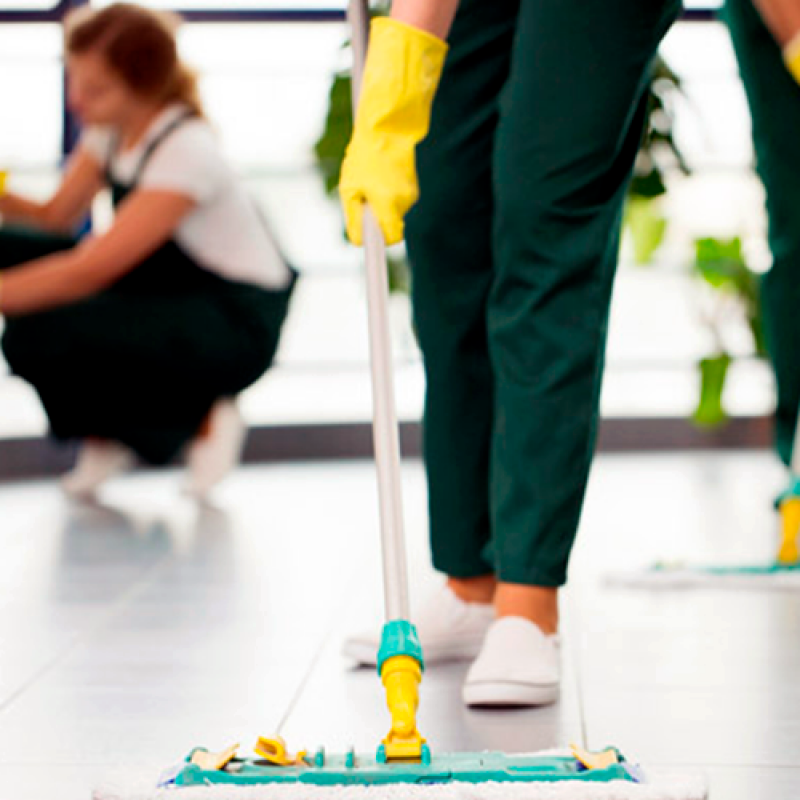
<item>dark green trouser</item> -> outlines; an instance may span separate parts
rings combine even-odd
[[[272,362],[293,287],[277,292],[227,281],[200,269],[172,246],[164,246],[109,289],[83,301],[46,311],[7,319],[2,345],[6,357],[14,372],[34,386],[47,413],[53,435],[61,439],[100,437],[124,442],[149,463],[164,464],[194,435],[216,399],[237,394],[260,377]],[[0,232],[0,270],[73,246],[72,239],[3,228]]]
[[[800,88],[784,65],[780,48],[764,24],[750,0],[727,0],[726,14],[751,112],[757,171],[765,187],[769,227],[769,242],[773,257],[773,265],[762,281],[761,296],[764,311],[765,335],[777,382],[776,443],[778,453],[785,463],[789,463],[800,401],[800,133]]]
[[[609,305],[616,263],[622,203],[641,134],[649,65],[659,42],[680,9],[676,0],[462,0],[450,39],[451,49],[434,107],[430,134],[417,151],[421,199],[408,217],[407,238],[412,267],[415,318],[425,359],[427,383],[424,448],[429,482],[431,534],[434,566],[450,576],[467,577],[493,573],[511,583],[552,586],[564,584],[594,447]]]

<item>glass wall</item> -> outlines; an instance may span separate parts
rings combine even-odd
[[[249,420],[256,424],[367,420],[370,403],[363,279],[359,253],[345,244],[337,203],[326,195],[314,163],[313,145],[323,128],[331,76],[347,66],[346,29],[342,23],[187,23],[180,41],[184,55],[201,73],[203,95],[226,151],[267,212],[291,261],[304,273],[276,368],[243,398]],[[688,416],[698,398],[697,360],[715,350],[720,329],[735,359],[725,399],[731,414],[767,414],[773,399],[768,370],[753,357],[748,331],[734,308],[719,311],[691,270],[696,238],[741,236],[749,263],[759,270],[767,267],[761,189],[752,174],[748,116],[726,29],[717,22],[685,22],[676,26],[665,42],[661,54],[682,81],[681,91],[670,96],[676,139],[693,173],[688,177],[669,167],[665,169],[668,191],[656,204],[667,223],[662,243],[643,266],[636,264],[632,240],[626,235],[612,316],[603,410],[607,416]],[[56,25],[0,25],[0,99],[9,122],[0,128],[0,165],[12,171],[12,186],[42,196],[55,184],[60,159],[62,104],[60,33]],[[424,387],[405,296],[392,298],[399,411],[406,420],[419,418]],[[0,372],[0,436],[40,433],[45,423],[30,390]],[[225,9],[342,9],[344,2],[237,2]],[[191,9],[211,9],[211,2],[190,1]],[[708,313],[716,314],[715,327],[709,325]],[[713,4],[695,2],[686,5],[707,8]]]

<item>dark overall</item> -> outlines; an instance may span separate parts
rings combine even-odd
[[[12,371],[32,384],[41,399],[54,436],[60,439],[98,437],[122,442],[151,464],[165,464],[195,435],[216,399],[236,395],[261,377],[273,360],[296,278],[294,271],[287,289],[273,290],[227,280],[200,266],[172,239],[101,294],[52,310],[7,319],[2,346]],[[0,270],[76,245],[75,239],[0,228]],[[123,186],[110,181],[115,208],[133,191],[152,153],[185,118],[181,118],[161,133],[145,152],[131,184]]]
[[[751,113],[757,172],[765,187],[769,229],[767,234],[774,262],[760,285],[767,345],[775,373],[777,387],[776,442],[778,453],[785,463],[789,464],[800,401],[800,257],[800,143],[797,138],[800,127],[800,87],[785,66],[780,47],[761,19],[751,0],[728,0],[725,11]]]
[[[420,199],[407,218],[407,241],[413,276],[414,315],[424,357],[427,385],[424,437],[434,566],[452,577],[471,577],[491,573],[510,583],[557,587],[564,582],[593,454],[609,307],[617,257],[622,206],[642,131],[650,64],[659,42],[680,10],[677,0],[461,0],[449,41],[451,47],[433,109],[430,133],[417,150]]]

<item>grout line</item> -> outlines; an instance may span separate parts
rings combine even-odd
[[[309,686],[313,676],[332,638],[340,630],[334,622],[342,616],[343,610],[349,606],[350,596],[345,587],[338,605],[337,603],[330,615],[327,631],[322,637],[317,651],[312,658],[288,704],[286,709],[277,726],[277,733],[280,735],[299,704],[305,689]],[[360,573],[368,560],[366,553],[347,577],[351,579]],[[348,580],[342,585],[346,587],[352,585],[352,581]]]
[[[572,662],[574,666],[574,675],[581,741],[582,746],[590,750],[586,712],[586,703],[582,677],[582,664],[580,642],[580,611],[573,592],[567,591],[566,596],[569,613],[569,623],[565,643],[572,648]]]
[[[157,576],[173,559],[173,553],[168,553],[153,565],[100,616],[98,620],[85,631],[77,634],[71,642],[62,650],[47,661],[27,680],[0,703],[0,714],[6,711],[40,680],[52,671],[80,646],[93,639],[108,628],[112,621],[152,584]]]

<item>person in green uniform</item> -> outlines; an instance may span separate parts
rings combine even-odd
[[[189,469],[187,490],[203,497],[236,462],[245,429],[235,405],[236,395],[259,378],[272,363],[296,275],[281,256],[256,207],[223,156],[196,94],[195,78],[177,56],[175,17],[129,4],[76,11],[65,21],[69,103],[84,127],[55,196],[42,204],[8,192],[0,198],[0,313],[6,317],[2,348],[12,371],[32,384],[40,397],[55,437],[84,442],[76,468],[65,478],[64,487],[73,495],[90,495],[108,478],[129,464],[135,454],[150,464],[164,464],[186,447]],[[110,187],[116,214],[108,230],[79,239],[72,232],[86,216],[97,192]]]
[[[758,174],[765,188],[768,223],[768,239],[773,258],[772,266],[762,279],[761,290],[766,341],[776,380],[775,443],[780,458],[788,465],[791,459],[800,402],[800,368],[795,347],[800,341],[800,195],[800,155],[795,138],[794,117],[800,118],[800,4],[797,0],[727,0],[724,16],[729,26],[752,118],[752,132]]]
[[[651,63],[659,42],[681,10],[677,0],[395,0],[390,18],[373,21],[362,94],[340,184],[349,237],[360,244],[362,206],[369,203],[388,242],[406,238],[413,277],[413,309],[427,376],[424,433],[433,563],[447,578],[447,585],[416,618],[427,662],[448,658],[475,658],[462,690],[467,705],[537,705],[555,701],[559,691],[558,588],[564,584],[594,450],[609,306],[617,258],[623,202],[642,133]],[[348,639],[344,651],[364,662],[374,658],[375,635]]]

